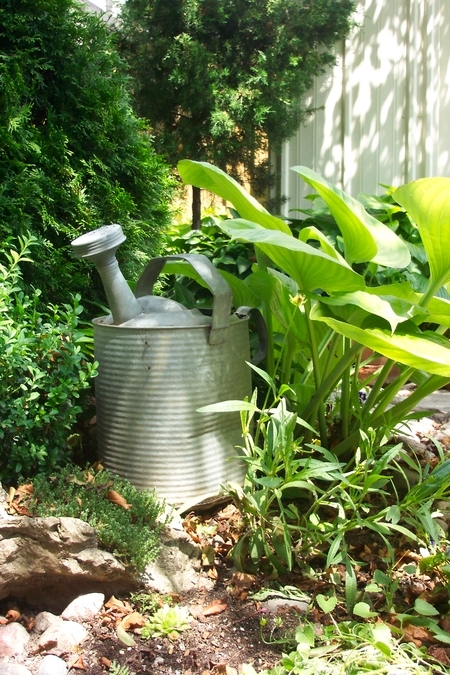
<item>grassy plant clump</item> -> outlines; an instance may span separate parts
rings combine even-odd
[[[112,553],[133,571],[138,573],[144,570],[147,564],[155,559],[159,550],[159,535],[166,521],[163,515],[165,505],[157,499],[156,492],[139,491],[126,479],[115,477],[105,470],[82,469],[72,465],[66,467],[54,475],[40,474],[33,479],[33,492],[29,507],[30,511],[37,516],[45,517],[49,516],[78,518],[87,522],[96,529],[99,543],[102,548]]]

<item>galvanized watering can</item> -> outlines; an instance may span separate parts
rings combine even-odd
[[[95,357],[99,364],[99,373],[95,381],[99,452],[105,467],[143,489],[156,488],[158,495],[173,504],[202,501],[219,493],[221,485],[229,481],[242,482],[246,467],[235,448],[242,443],[239,413],[198,413],[197,408],[220,401],[242,398],[251,394],[251,372],[246,362],[250,361],[248,307],[231,316],[232,289],[204,255],[170,256],[151,260],[138,281],[133,294],[120,271],[114,252],[125,239],[120,225],[105,226],[81,236],[72,242],[75,257],[93,260],[103,280],[111,314],[93,320]],[[152,294],[153,285],[168,259],[187,260],[211,290],[214,298],[211,318],[196,310],[189,310],[175,301]],[[256,359],[264,358],[263,335]]]

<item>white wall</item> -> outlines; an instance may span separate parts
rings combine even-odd
[[[84,0],[85,3],[89,10],[96,12],[112,14],[114,16],[119,13],[120,6],[124,0]]]
[[[336,67],[325,76],[318,79],[306,105],[325,108],[316,112],[285,147],[282,159],[282,193],[290,197],[283,210],[286,216],[290,208],[311,206],[301,198],[311,190],[289,169],[293,165],[307,165],[354,196],[361,191],[382,194],[380,183],[398,185],[418,177],[438,175],[450,176],[450,0],[360,0],[356,17],[358,26],[340,50]]]

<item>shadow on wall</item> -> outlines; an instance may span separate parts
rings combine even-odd
[[[349,39],[340,46],[337,64],[333,71],[317,81],[309,99],[305,101],[307,107],[323,107],[300,129],[297,135],[286,144],[283,159],[282,191],[291,197],[284,210],[287,216],[290,208],[305,207],[302,197],[309,191],[290,170],[291,165],[307,165],[354,196],[360,192],[381,193],[380,183],[398,185],[420,177],[436,175],[450,175],[450,117],[448,113],[450,102],[450,3],[446,0],[436,0],[432,4],[421,0],[364,0],[359,3],[356,18],[357,25]]]

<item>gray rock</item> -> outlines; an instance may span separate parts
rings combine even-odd
[[[26,629],[20,624],[16,622],[11,623],[0,627],[0,657],[20,655],[25,653],[30,637]]]
[[[8,493],[3,489],[1,482],[0,484],[0,519],[10,519],[14,517],[7,513],[7,511],[5,507],[8,497]]]
[[[261,603],[261,606],[266,609],[268,613],[277,613],[279,609],[283,607],[287,607],[292,608],[300,612],[304,613],[308,611],[309,605],[308,601],[276,597],[278,598],[271,598],[266,601]]]
[[[191,539],[182,528],[168,527],[162,531],[162,548],[155,562],[149,564],[141,578],[144,585],[159,593],[184,592],[193,589],[198,581],[201,564],[201,553],[199,548],[195,546]]]
[[[22,665],[16,664],[0,664],[0,675],[32,675],[29,669]]]
[[[81,594],[92,592],[103,592],[110,595],[116,593],[134,590],[137,585],[136,580],[113,555],[98,548],[95,530],[85,522],[74,518],[39,518],[17,517],[6,519],[0,517],[0,568],[2,572],[0,580],[0,599],[11,595],[17,597],[26,597],[28,602],[59,614],[73,599]]]
[[[42,633],[46,630],[51,626],[62,622],[62,618],[51,613],[46,611],[36,614],[33,631],[37,633]]]
[[[39,646],[44,650],[57,649],[63,651],[73,651],[78,648],[87,637],[88,633],[85,627],[78,623],[71,621],[61,621],[50,626],[39,638]]]
[[[61,617],[66,620],[83,621],[89,621],[93,619],[97,616],[101,609],[105,600],[104,594],[100,593],[91,593],[80,596],[72,601],[61,614]]]
[[[66,675],[68,671],[67,665],[63,660],[56,656],[52,655],[46,655],[43,659],[39,667],[39,675]]]

